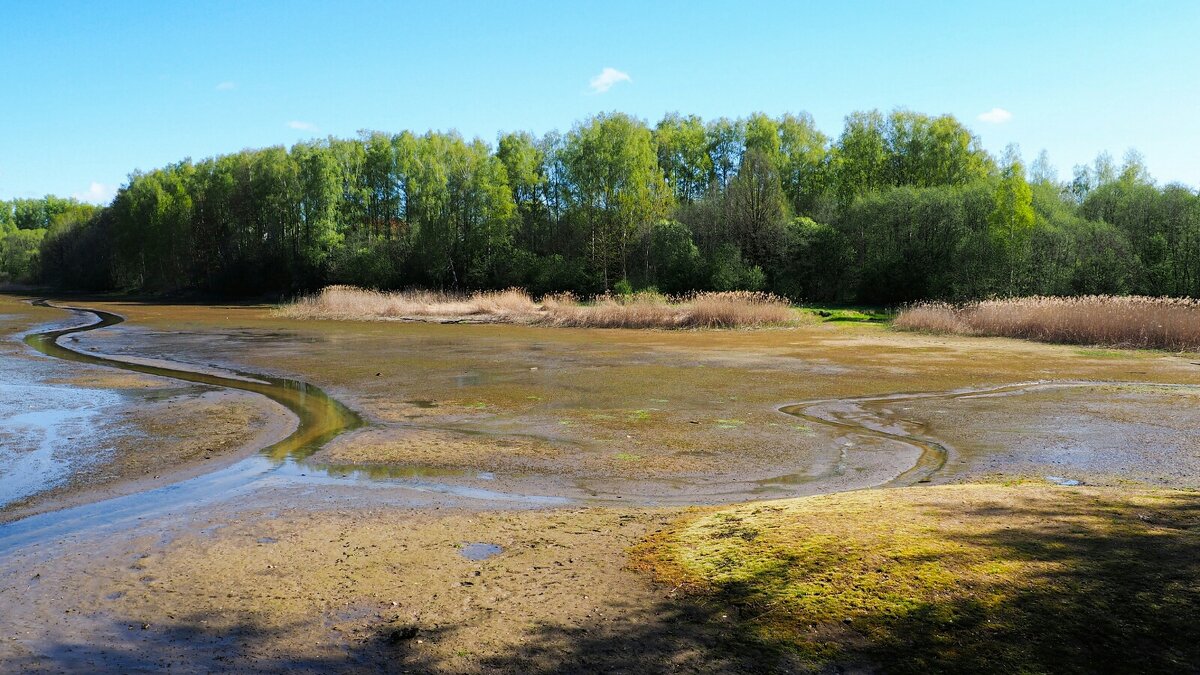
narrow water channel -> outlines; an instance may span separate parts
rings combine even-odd
[[[119,315],[99,310],[68,307],[57,307],[80,314],[89,313],[99,318],[95,323],[27,335],[24,340],[30,347],[49,356],[74,362],[104,366],[195,383],[241,390],[257,393],[283,405],[298,418],[298,426],[292,434],[263,450],[263,454],[274,460],[302,459],[316,452],[324,444],[339,434],[362,426],[363,422],[358,415],[317,387],[298,380],[237,371],[238,378],[116,359],[67,348],[58,342],[65,335],[113,326],[125,320]],[[43,301],[37,301],[40,306],[53,306]]]

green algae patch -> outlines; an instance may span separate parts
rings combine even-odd
[[[839,666],[880,668],[888,672],[1167,672],[1185,670],[1200,661],[1200,628],[1193,619],[1200,611],[1200,494],[1188,491],[1058,487],[1023,483],[946,486],[864,491],[744,505],[693,513],[634,549],[635,563],[663,582],[732,606],[749,637],[818,669]]]

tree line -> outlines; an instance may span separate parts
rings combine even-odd
[[[452,133],[371,133],[240,152],[133,174],[108,206],[96,209],[57,198],[19,201],[0,208],[0,274],[72,288],[165,291],[192,289],[226,293],[299,292],[336,282],[388,289],[413,286],[461,289],[524,287],[536,294],[566,290],[582,295],[650,288],[673,294],[693,290],[767,290],[796,300],[877,303],[1032,294],[1130,293],[1200,296],[1200,195],[1184,185],[1157,186],[1132,150],[1118,166],[1107,153],[1060,182],[1043,152],[1027,171],[1014,147],[994,158],[956,118],[901,111],[853,113],[836,139],[822,134],[807,114],[710,120],[671,113],[654,125],[621,113],[599,114],[563,133],[505,133],[494,145]]]

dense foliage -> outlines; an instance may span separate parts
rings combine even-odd
[[[329,139],[243,152],[134,174],[108,207],[98,211],[48,198],[39,210],[22,201],[0,212],[0,272],[14,278],[37,276],[66,287],[237,292],[292,292],[338,282],[385,289],[414,286],[462,289],[525,287],[537,294],[563,290],[584,294],[651,287],[671,293],[693,290],[768,290],[797,300],[895,302],[924,298],[959,299],[1016,294],[1134,293],[1200,296],[1200,197],[1187,187],[1155,185],[1134,153],[1118,168],[1106,154],[1061,184],[1042,155],[1029,176],[1014,150],[993,159],[958,120],[902,111],[853,113],[837,139],[825,137],[806,114],[709,120],[671,114],[653,126],[621,113],[597,115],[564,134],[505,133],[494,147],[450,133],[365,133],[355,140]]]
[[[63,261],[53,256],[56,244],[65,233],[91,223],[100,209],[74,200],[48,196],[41,199],[17,199],[10,202],[0,201],[0,281],[34,282],[42,275],[40,261],[44,259],[52,269]],[[72,237],[72,243],[82,242],[82,230]],[[56,270],[47,276],[55,279]]]

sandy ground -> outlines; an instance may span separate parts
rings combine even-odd
[[[115,537],[86,537],[9,554],[0,573],[0,601],[6,608],[0,662],[10,669],[210,672],[217,669],[253,672],[379,671],[400,672],[757,672],[766,664],[750,645],[739,642],[730,613],[719,607],[677,600],[673,592],[626,568],[626,548],[664,525],[675,512],[602,509],[503,512],[424,509],[225,508],[185,523],[155,522]],[[464,556],[471,544],[494,544],[503,550],[476,562]]]
[[[77,346],[101,352],[283,375],[316,384],[366,417],[369,427],[338,439],[308,461],[335,474],[373,468],[382,476],[410,473],[464,486],[568,495],[577,503],[556,509],[517,509],[455,493],[411,494],[400,483],[267,481],[254,490],[193,509],[0,552],[0,664],[11,670],[349,671],[476,672],[752,672],[794,669],[755,650],[727,607],[696,604],[628,569],[626,550],[683,512],[647,504],[715,503],[843,490],[885,483],[916,461],[913,448],[802,422],[777,410],[792,402],[908,391],[944,391],[1042,378],[1200,384],[1200,359],[1146,352],[1112,353],[1002,340],[895,334],[870,326],[825,324],[773,330],[669,332],[458,325],[303,322],[273,318],[267,308],[88,303],[129,317],[127,324],[78,336]],[[1076,470],[1088,479],[1188,484],[1189,478],[1153,468],[1139,474],[1129,468],[1151,456],[1147,438],[1168,453],[1159,465],[1194,475],[1192,399],[1121,389],[1121,395],[1096,389],[1053,395],[923,403],[878,412],[885,424],[944,440],[954,452],[940,480],[1032,476]],[[254,441],[244,432],[275,416],[239,397],[218,400],[191,392],[166,409],[134,411],[122,422],[168,444],[167,465],[231,460]],[[121,387],[121,374],[79,371],[73,366],[48,375],[90,386],[154,392],[154,386]],[[1047,462],[1048,439],[1071,439],[1065,418],[1084,420],[1083,441]],[[498,544],[503,552],[484,561],[467,560],[463,544]],[[1143,447],[1100,461],[1087,450],[1101,436],[1116,448]],[[156,475],[158,464],[112,464],[124,476]],[[221,430],[215,441],[198,442],[195,429]]]

